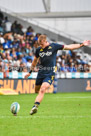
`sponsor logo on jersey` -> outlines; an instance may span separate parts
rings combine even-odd
[[[49,56],[53,53],[51,52],[47,52],[49,51],[40,53],[39,54],[40,57]]]

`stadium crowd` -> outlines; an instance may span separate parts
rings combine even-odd
[[[39,33],[35,33],[32,27],[30,25],[26,30],[26,32],[23,31],[23,27],[22,24],[18,23],[16,20],[12,23],[9,22],[7,15],[5,18],[2,12],[0,10],[0,72],[2,72],[4,73],[4,77],[6,77],[9,75],[6,73],[10,72],[15,71],[15,70],[19,72],[25,72],[29,71],[31,64],[33,60],[35,51],[38,46],[37,42],[38,38],[41,34]],[[80,59],[82,58],[75,53],[77,52],[71,51],[67,52],[62,51],[62,53],[57,55],[57,65],[58,71],[67,72],[91,72],[91,62],[89,66],[88,61]],[[35,68],[35,71],[38,71],[38,68]]]
[[[62,52],[62,55],[58,55],[57,58],[57,65],[58,71],[67,72],[91,72],[91,59],[90,61],[85,57],[83,60],[80,55],[77,55],[77,52],[73,51],[69,51],[66,53],[67,52]]]

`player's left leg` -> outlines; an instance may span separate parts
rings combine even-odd
[[[35,102],[39,102],[40,103],[43,99],[44,95],[46,91],[50,86],[50,84],[46,82],[43,82],[40,89],[39,93],[35,100]]]
[[[31,116],[32,115],[37,112],[38,108],[38,107],[43,99],[44,95],[46,91],[50,86],[51,85],[47,82],[43,82],[39,91],[39,93],[36,98],[35,101],[35,103],[31,111],[30,112]]]
[[[35,93],[39,93],[39,92],[41,85],[35,85]]]

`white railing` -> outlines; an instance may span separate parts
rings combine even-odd
[[[75,72],[65,72],[67,73],[63,72],[57,72],[57,78],[61,78],[62,79],[69,78],[67,79],[71,78],[69,79],[73,78],[71,79],[75,78],[73,79],[78,78],[83,78],[81,79],[87,78],[91,78],[91,73]],[[27,73],[28,72],[22,72],[12,71],[14,72],[10,72],[7,74],[9,79],[24,79],[24,78]],[[38,73],[36,72],[32,72],[30,76],[29,77],[29,78],[33,79],[31,78],[36,79]],[[3,79],[4,77],[3,72],[0,72],[0,79]]]

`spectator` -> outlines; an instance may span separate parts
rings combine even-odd
[[[88,64],[90,65],[88,65],[89,67],[89,71],[91,74],[91,62],[90,60]]]
[[[23,72],[24,67],[24,63],[22,62],[21,61],[20,66],[18,70],[18,72]]]
[[[3,44],[5,41],[3,37],[3,33],[1,31],[0,34],[0,44]]]
[[[27,29],[26,35],[28,36],[32,35],[34,31],[30,25]]]
[[[32,61],[31,59],[28,59],[27,66],[29,69],[31,67]]]
[[[38,37],[42,34],[40,33],[34,33],[34,31],[32,27],[30,25],[26,30],[24,34],[22,30],[23,28],[22,24],[18,23],[16,20],[11,24],[10,25],[11,21],[8,18],[8,16],[4,17],[3,13],[0,11],[0,48],[0,71],[4,71],[4,77],[8,77],[8,74],[5,75],[5,72],[8,73],[7,69],[8,70],[9,68],[9,72],[13,71],[26,72],[30,69],[31,64],[35,53],[36,52],[36,48],[38,48]],[[81,55],[78,55],[76,52],[72,51],[60,51],[57,56],[56,64],[57,64],[58,71],[67,72],[91,72],[91,66],[89,62],[88,57],[86,56],[82,59]],[[33,70],[38,71],[38,69],[37,67]],[[11,30],[10,28],[11,26]]]
[[[11,30],[13,33],[17,33],[17,27],[18,25],[16,19],[13,24],[11,26]]]
[[[39,47],[37,46],[39,46],[37,41],[35,40],[34,39],[32,43],[33,47],[33,53],[35,53],[37,48]]]
[[[5,20],[5,31],[7,32],[11,31],[11,26],[12,24],[9,20],[7,16],[6,15],[4,22]]]

